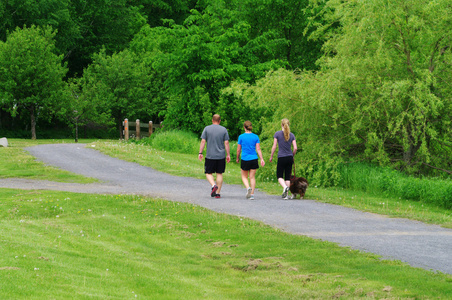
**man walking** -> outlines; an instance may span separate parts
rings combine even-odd
[[[198,157],[201,162],[203,158],[203,151],[207,142],[205,164],[205,171],[206,177],[211,186],[211,197],[221,198],[220,193],[223,181],[223,175],[226,166],[226,162],[230,163],[230,157],[229,136],[226,128],[220,125],[221,120],[219,115],[215,114],[212,119],[212,125],[206,126],[202,132],[200,148]],[[216,184],[213,174],[216,173]]]

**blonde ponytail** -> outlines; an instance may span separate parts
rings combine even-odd
[[[283,129],[284,137],[284,138],[286,142],[289,140],[290,136],[290,128],[289,126],[290,124],[288,119],[283,119],[281,123]]]

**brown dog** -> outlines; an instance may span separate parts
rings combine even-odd
[[[292,194],[291,199],[295,198],[296,199],[298,194],[299,195],[301,200],[304,196],[307,188],[308,187],[308,183],[306,179],[302,177],[296,177],[292,174],[290,181],[290,185],[289,189]]]

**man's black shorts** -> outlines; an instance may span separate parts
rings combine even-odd
[[[258,159],[253,160],[247,161],[241,160],[241,169],[245,171],[248,171],[252,169],[257,169],[259,168]]]
[[[206,157],[205,162],[205,172],[206,174],[219,173],[221,174],[225,172],[226,163],[226,159],[207,159]]]

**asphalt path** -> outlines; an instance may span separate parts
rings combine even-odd
[[[245,190],[243,186],[224,184],[221,193],[222,199],[210,198],[210,186],[207,181],[192,178],[172,176],[138,164],[124,161],[107,156],[92,148],[86,148],[84,144],[53,144],[30,147],[25,150],[46,164],[86,176],[100,179],[102,183],[90,184],[58,183],[54,182],[20,179],[0,179],[0,188],[60,190],[83,193],[138,194],[175,201],[192,203],[219,212],[258,220],[287,232],[333,242],[339,245],[379,255],[384,259],[399,260],[415,267],[452,274],[452,230],[405,219],[392,218],[310,200],[282,200],[280,196],[269,195],[256,191],[256,201],[245,199]]]

